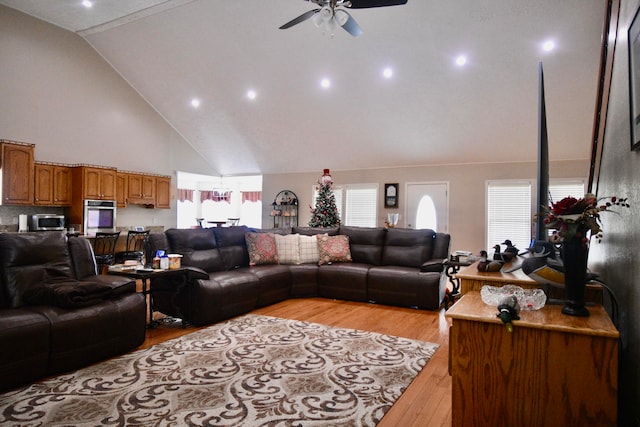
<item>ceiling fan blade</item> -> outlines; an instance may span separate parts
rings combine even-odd
[[[407,3],[407,0],[350,0],[351,5],[347,7],[353,9],[383,7],[390,6],[403,5]]]
[[[322,9],[315,9],[306,12],[290,21],[278,28],[280,29],[287,29],[312,17]]]
[[[356,37],[360,36],[362,34],[362,30],[353,17],[347,12],[343,10],[339,9],[335,11],[336,18],[343,29],[344,29],[353,36]]]

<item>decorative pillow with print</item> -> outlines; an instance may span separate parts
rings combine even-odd
[[[299,238],[298,234],[281,235],[275,234],[275,239],[279,264],[299,264]]]
[[[245,239],[249,255],[251,266],[266,264],[279,264],[275,235],[272,233],[245,233]]]
[[[328,234],[321,234],[317,235],[316,234],[319,254],[319,258],[318,265],[326,264],[330,264],[334,262],[352,262],[349,244],[349,237],[346,235],[329,236]]]
[[[318,243],[316,235],[309,235],[295,234],[299,236],[299,264],[312,263],[317,264],[319,260]]]

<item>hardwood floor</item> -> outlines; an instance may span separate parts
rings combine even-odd
[[[451,397],[452,383],[448,371],[449,343],[449,324],[444,316],[444,310],[430,311],[354,302],[315,298],[293,299],[252,311],[253,313],[290,319],[309,321],[324,324],[371,331],[437,343],[441,346],[420,373],[396,403],[383,418],[378,427],[401,426],[405,427],[444,426],[451,426]],[[193,327],[182,329],[178,324],[164,325],[147,331],[147,337],[142,348],[192,332],[198,329]]]

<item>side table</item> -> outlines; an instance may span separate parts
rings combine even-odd
[[[142,284],[142,292],[145,296],[149,295],[148,322],[148,328],[153,328],[158,325],[153,319],[154,306],[153,297],[153,279],[174,277],[178,279],[177,284],[174,290],[174,298],[179,294],[181,290],[188,282],[188,276],[190,269],[182,268],[168,270],[148,269],[121,269],[112,267],[108,270],[108,274],[128,277],[137,280],[141,280]],[[186,328],[186,322],[180,311],[179,307],[174,302],[174,307],[181,321],[182,328]]]
[[[445,301],[445,309],[448,309],[450,305],[454,303],[456,299],[460,294],[460,279],[456,275],[462,267],[469,267],[472,263],[468,261],[462,261],[456,260],[452,257],[444,262],[445,268],[445,274],[449,281],[452,286],[451,292],[448,292]]]

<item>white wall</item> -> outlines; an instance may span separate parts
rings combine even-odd
[[[499,179],[536,179],[536,163],[529,163],[448,165],[399,168],[342,171],[330,170],[335,185],[363,183],[378,183],[380,190],[378,210],[378,225],[382,226],[387,213],[400,212],[399,227],[404,227],[404,191],[406,182],[441,182],[445,181],[449,183],[449,227],[452,238],[452,250],[469,250],[476,253],[485,247],[486,180]],[[312,173],[263,175],[263,228],[273,227],[273,218],[269,216],[273,199],[280,190],[292,190],[299,198],[299,225],[307,226],[311,216],[309,206],[312,202],[312,189],[322,174],[321,170]],[[588,176],[588,161],[584,160],[550,162],[550,178],[582,178],[586,180]],[[387,209],[383,207],[382,198],[385,183],[399,183],[399,209]]]
[[[0,138],[35,143],[35,160],[74,164],[79,163],[112,166],[123,170],[172,175],[172,188],[176,185],[175,171],[179,170],[214,175],[213,170],[177,132],[171,128],[80,36],[0,5]],[[147,225],[175,226],[175,191],[172,191],[172,208],[168,210],[152,210],[139,207],[130,207],[118,210],[118,226]]]

